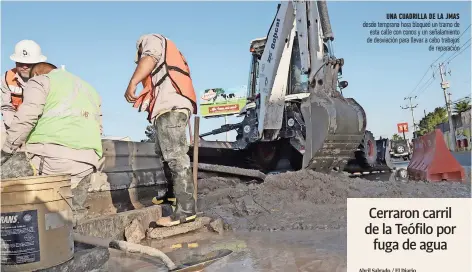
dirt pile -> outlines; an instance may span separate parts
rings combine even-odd
[[[388,197],[398,198],[403,197],[407,198],[418,197],[424,198],[433,197],[470,197],[470,184],[460,183],[435,183],[413,182],[371,181],[359,178],[349,178],[343,173],[327,175],[309,170],[300,171],[268,176],[263,184],[243,184],[237,178],[228,179],[216,177],[199,180],[198,188],[199,194],[198,210],[212,217],[219,217],[234,229],[266,231],[297,229],[334,229],[346,227],[346,198],[353,197],[383,198]]]

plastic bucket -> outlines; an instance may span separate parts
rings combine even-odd
[[[72,203],[71,180],[70,175],[46,175],[11,179],[1,180],[1,261],[2,271],[30,271],[48,268],[61,264],[73,258],[74,250],[74,243],[72,234],[73,228],[72,220],[73,216],[71,207]]]

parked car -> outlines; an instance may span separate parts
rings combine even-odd
[[[390,156],[393,157],[398,158],[402,158],[406,161],[411,159],[412,150],[411,150],[409,142],[406,140],[393,140],[391,141],[391,145]]]

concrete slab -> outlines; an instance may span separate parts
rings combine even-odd
[[[151,223],[154,222],[161,217],[162,212],[160,206],[155,205],[141,209],[123,212],[117,214],[107,215],[87,220],[78,224],[74,231],[82,235],[121,240],[125,240],[124,233],[125,228],[136,218],[142,225],[145,230],[152,226]]]
[[[159,197],[163,197],[165,192],[165,188],[161,186],[152,186],[148,187],[142,187],[118,190],[89,193],[86,200],[85,205],[88,209],[87,219],[96,218],[105,215],[114,214],[139,209],[155,205],[152,202],[152,198],[156,196]]]

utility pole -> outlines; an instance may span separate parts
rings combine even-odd
[[[417,104],[414,106],[412,104],[412,99],[416,99],[418,97],[416,96],[413,97],[405,97],[404,100],[409,100],[409,107],[408,105],[404,107],[401,106],[402,109],[410,109],[411,111],[412,118],[413,124],[413,132],[417,131],[416,130],[416,125],[414,117],[414,108],[415,108],[419,105]]]
[[[441,63],[439,68],[440,68],[441,83],[441,87],[443,90],[445,100],[446,104],[447,115],[448,115],[449,126],[450,132],[449,130],[450,146],[450,150],[454,151],[456,150],[455,145],[455,133],[452,116],[450,104],[447,98],[447,94],[446,91],[449,87],[449,82],[445,80],[445,78],[444,63]]]

